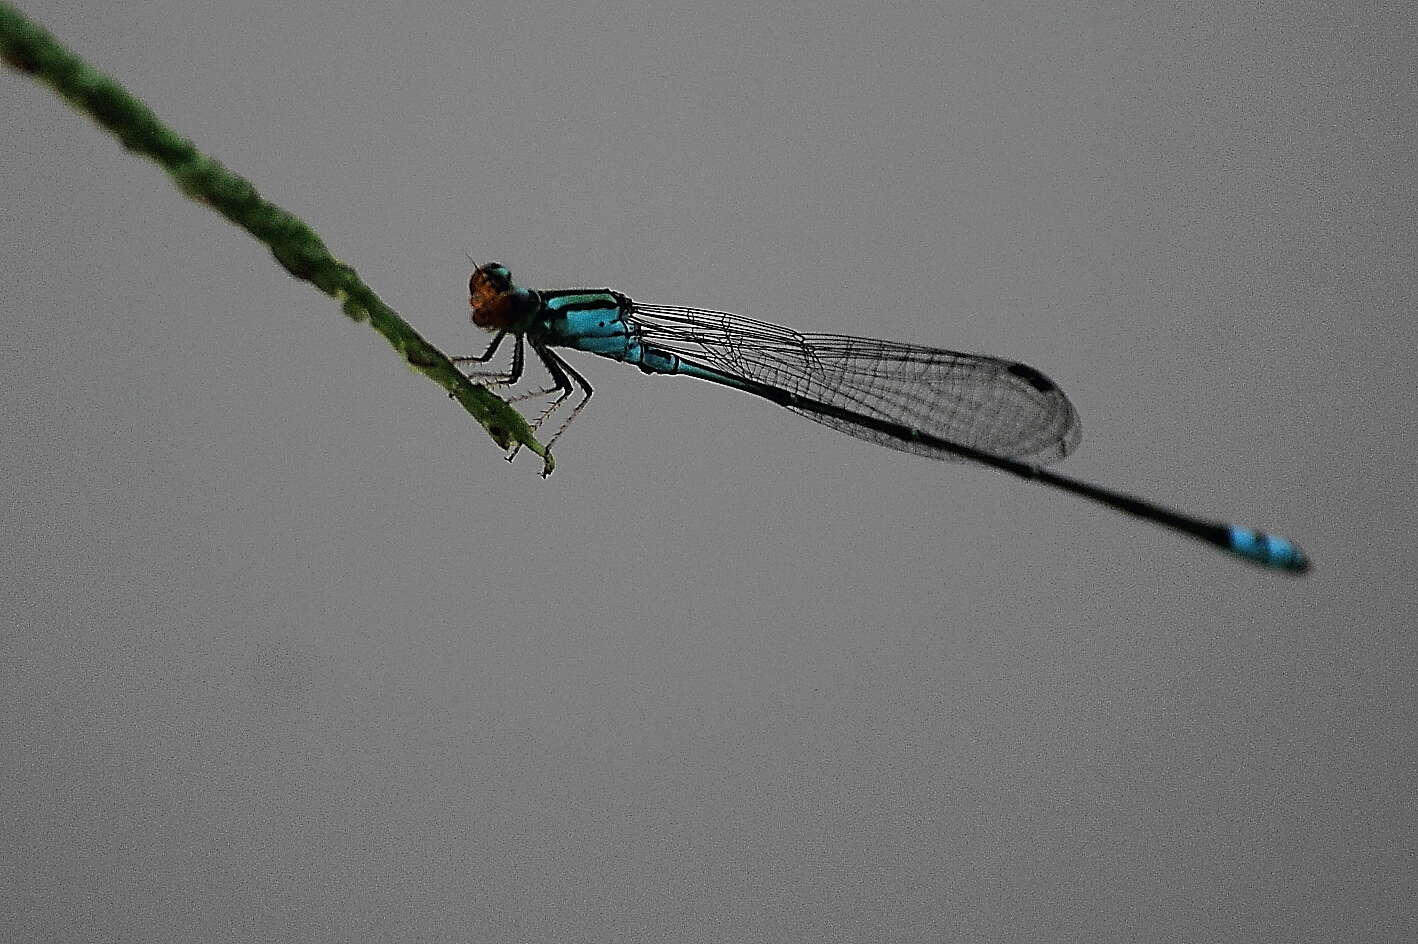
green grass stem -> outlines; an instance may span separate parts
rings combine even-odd
[[[294,215],[264,200],[251,183],[197,150],[193,143],[164,125],[148,107],[124,90],[116,81],[92,67],[8,3],[0,2],[0,53],[8,66],[47,85],[75,108],[115,135],[125,148],[153,160],[171,176],[182,193],[222,214],[270,248],[277,261],[292,275],[311,284],[340,303],[345,314],[355,321],[367,321],[414,369],[446,389],[487,431],[504,450],[518,442],[543,458],[543,475],[550,474],[555,464],[548,450],[534,438],[532,429],[517,410],[485,388],[473,385],[443,353],[426,341],[360,279],[353,268],[335,258],[312,228]],[[10,126],[5,132],[14,136],[24,131]]]

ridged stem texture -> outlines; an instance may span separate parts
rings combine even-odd
[[[118,138],[125,148],[152,160],[167,172],[186,196],[215,210],[268,246],[278,262],[292,275],[311,284],[340,303],[343,313],[356,322],[368,322],[413,368],[444,388],[482,425],[504,450],[518,442],[543,458],[543,476],[554,468],[553,456],[534,437],[532,429],[517,410],[485,388],[473,385],[444,354],[425,340],[361,280],[353,268],[335,258],[309,224],[262,198],[250,182],[229,170],[161,122],[152,111],[110,77],[92,67],[8,3],[0,2],[0,53],[8,66],[52,88],[58,95]],[[6,134],[24,133],[12,126]]]

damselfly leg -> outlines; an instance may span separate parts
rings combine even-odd
[[[524,337],[518,333],[515,338],[512,363],[509,371],[479,371],[465,372],[465,377],[484,386],[508,386],[516,383],[523,373],[524,351]],[[481,355],[455,355],[448,358],[456,365],[467,363],[488,363],[496,353],[503,341],[510,332],[504,330],[497,333],[488,347]]]
[[[552,379],[552,385],[509,395],[503,398],[510,403],[558,394],[529,424],[533,433],[580,388],[582,396],[569,415],[546,444],[548,448],[559,438],[588,402],[594,390],[583,376],[554,352],[543,345],[533,342],[532,348]],[[486,387],[505,387],[515,385],[524,375],[525,347],[525,335],[514,333],[513,359],[508,371],[471,372],[465,374],[470,381]],[[459,355],[449,357],[455,364],[474,363],[486,363],[493,358],[509,331],[500,331],[481,355]],[[517,443],[506,456],[510,462],[520,451],[521,443]]]
[[[582,390],[582,397],[546,444],[548,450],[576,418],[589,401],[594,391],[588,381],[568,363],[552,350],[542,345],[533,343],[533,348],[557,383],[557,389],[564,391],[560,397],[546,409],[538,420],[533,426],[534,430],[562,404],[572,392],[568,378]]]

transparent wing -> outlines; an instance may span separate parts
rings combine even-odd
[[[787,328],[724,312],[635,304],[634,317],[641,341],[727,373],[994,454],[1048,464],[1071,453],[1081,437],[1080,421],[1071,403],[1051,380],[1030,366],[1002,359],[888,341],[837,335],[800,333]],[[947,459],[955,457],[925,443],[902,439],[846,419],[789,407],[801,415],[864,440],[907,452]]]

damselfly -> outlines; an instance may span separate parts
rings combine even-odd
[[[592,387],[553,347],[571,348],[632,364],[645,373],[685,375],[754,394],[822,424],[876,444],[933,458],[968,460],[1061,489],[1192,536],[1256,564],[1291,573],[1305,573],[1310,561],[1297,545],[1283,537],[1184,514],[1130,495],[1051,472],[1043,466],[1073,452],[1082,432],[1073,405],[1050,379],[1032,367],[1008,360],[887,341],[828,334],[809,334],[721,311],[640,304],[609,288],[536,291],[516,286],[507,267],[492,263],[475,267],[469,282],[473,324],[496,334],[484,354],[453,357],[454,362],[488,363],[509,334],[514,338],[511,366],[507,373],[471,375],[471,379],[493,386],[513,385],[522,377],[527,344],[545,366],[554,385],[518,395],[513,400],[542,396],[555,398],[532,424],[535,429],[579,388],[582,395],[547,445],[557,439],[590,399]]]

